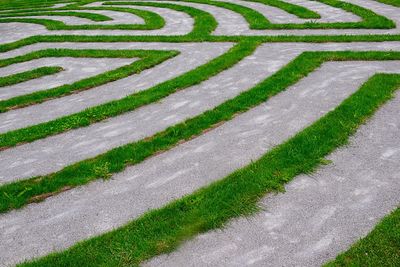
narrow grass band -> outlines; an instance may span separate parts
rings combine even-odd
[[[10,86],[13,85],[27,81],[49,75],[55,74],[63,70],[63,68],[59,67],[41,67],[35,69],[3,77],[0,77],[0,87]]]
[[[127,166],[139,163],[158,152],[167,150],[184,140],[188,140],[200,134],[204,131],[222,122],[232,119],[234,115],[243,112],[264,102],[272,96],[277,94],[307,75],[326,61],[363,60],[400,60],[400,52],[305,52],[275,74],[252,88],[208,111],[169,128],[143,140],[115,148],[94,158],[81,161],[52,174],[14,182],[0,186],[0,212],[5,212],[11,209],[19,208],[31,202],[40,201],[47,197],[70,188],[85,184],[96,179],[108,177],[112,174],[124,170]]]
[[[297,5],[279,0],[245,0],[243,1],[253,2],[257,2],[270,6],[276,7],[296,16],[300,18],[307,19],[320,19],[321,17],[319,14],[302,6]]]
[[[248,166],[233,173],[227,177],[159,209],[150,211],[137,219],[118,229],[79,243],[65,251],[51,254],[45,257],[18,265],[26,267],[41,266],[136,266],[141,262],[158,254],[171,251],[183,242],[199,233],[220,227],[229,220],[236,217],[250,214],[258,210],[257,203],[266,193],[277,190],[282,189],[283,185],[299,174],[312,172],[317,167],[325,162],[323,158],[337,148],[347,143],[349,136],[355,133],[356,129],[370,117],[384,103],[391,98],[400,85],[400,74],[377,74],[365,83],[359,90],[344,101],[335,109],[301,132],[283,144],[276,147],[261,158]]]
[[[373,230],[373,231],[353,245],[350,249],[345,252],[338,255],[336,259],[324,265],[324,267],[355,266],[400,266],[400,206],[398,208],[384,218]]]
[[[0,67],[7,66],[13,64],[46,57],[78,57],[83,58],[87,57],[96,58],[133,58],[137,57],[141,59],[130,64],[100,74],[93,77],[87,78],[73,83],[35,92],[28,94],[0,101],[0,113],[13,109],[19,108],[38,103],[51,99],[67,95],[72,93],[89,89],[126,77],[130,75],[139,73],[177,55],[178,51],[148,50],[84,50],[62,49],[45,49],[47,50],[36,51],[25,55],[3,60],[0,60]]]

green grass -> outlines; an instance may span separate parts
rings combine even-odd
[[[0,112],[5,112],[11,109],[19,108],[38,103],[51,99],[86,90],[135,74],[139,73],[144,70],[152,67],[168,59],[177,55],[178,51],[146,50],[82,50],[60,49],[48,49],[32,52],[25,55],[7,59],[0,60],[0,67],[7,66],[13,64],[46,57],[80,57],[103,58],[139,58],[141,59],[132,63],[104,73],[72,83],[45,90],[35,92],[0,101]]]
[[[130,8],[106,7],[88,7],[82,8],[78,6],[74,6],[72,7],[59,9],[60,12],[54,12],[41,10],[39,13],[34,13],[35,10],[26,10],[27,13],[19,12],[0,14],[0,23],[17,22],[24,22],[38,24],[45,26],[49,30],[127,30],[153,30],[162,28],[165,24],[165,20],[161,16],[156,13],[149,11]],[[105,25],[95,25],[91,24],[77,25],[67,25],[63,22],[55,20],[30,18],[11,18],[17,16],[39,16],[43,15],[48,16],[59,16],[64,15],[81,17],[90,19],[94,21],[106,21],[112,19],[106,16],[92,13],[70,11],[70,9],[79,10],[105,10],[129,13],[136,15],[142,18],[146,22],[143,24],[127,24]]]
[[[373,231],[353,245],[350,249],[345,252],[340,254],[334,261],[327,263],[324,267],[358,266],[371,267],[381,266],[392,267],[400,266],[400,208],[398,208],[385,217],[373,230]]]
[[[232,3],[219,1],[203,0],[179,0],[177,1],[184,2],[188,2],[204,4],[212,5],[218,7],[224,8],[238,13],[243,16],[244,19],[248,22],[250,30],[251,29],[263,29],[267,28],[270,24],[270,23],[262,14],[255,10],[244,6]],[[115,2],[118,3],[122,3],[120,2]],[[112,3],[114,2],[110,2],[108,3]]]
[[[282,189],[283,185],[299,174],[312,172],[320,165],[325,162],[324,157],[339,147],[347,143],[349,138],[380,106],[393,97],[393,94],[400,85],[400,75],[394,74],[377,74],[365,83],[359,90],[344,101],[335,109],[289,140],[273,149],[258,160],[242,169],[236,171],[223,179],[158,209],[146,213],[137,219],[120,228],[77,244],[65,251],[51,254],[45,257],[18,265],[21,266],[135,266],[141,262],[158,254],[168,252],[174,249],[184,241],[202,232],[221,227],[229,220],[236,217],[251,214],[258,210],[257,203],[266,193]],[[315,53],[307,53],[302,57],[314,57],[315,61],[353,59],[358,57],[370,59],[372,55],[382,58],[389,58],[393,54],[337,52],[330,53],[319,52]],[[306,64],[306,68],[312,67]]]
[[[376,0],[379,2],[391,5],[398,7],[400,7],[400,0]]]
[[[66,1],[52,0],[1,0],[0,3],[0,10],[15,9],[21,9],[37,7],[48,7],[60,2],[64,2]]]
[[[313,11],[301,6],[282,1],[278,0],[246,0],[244,1],[253,2],[257,2],[262,3],[266,5],[276,7],[281,9],[300,18],[307,19],[319,19],[321,18],[319,14]]]
[[[194,23],[193,30],[187,35],[194,37],[202,37],[210,34],[216,29],[217,25],[217,21],[208,13],[199,9],[191,7],[174,4],[158,2],[148,2],[142,1],[144,2],[104,2],[103,5],[121,5],[148,6],[164,8],[168,8],[174,10],[184,12],[186,13],[194,19]]]
[[[44,176],[14,182],[0,186],[0,212],[5,212],[11,209],[19,208],[30,202],[43,200],[45,197],[70,188],[85,184],[96,179],[124,170],[127,166],[139,163],[145,159],[157,153],[169,149],[184,140],[188,140],[217,125],[232,118],[237,114],[256,106],[265,101],[270,97],[284,90],[298,81],[320,66],[323,62],[335,60],[400,60],[400,53],[394,52],[389,53],[385,52],[305,52],[278,72],[252,88],[208,111],[169,128],[143,140],[115,148],[94,158],[81,161],[65,168],[55,173]],[[249,55],[255,48],[255,44],[244,44],[238,49],[242,49]],[[106,165],[105,171],[100,176],[96,170],[100,168],[104,169]],[[21,135],[26,138],[29,134]],[[49,127],[45,129],[53,129]]]
[[[36,11],[38,10],[34,10],[34,12],[29,12],[7,13],[0,13],[0,17],[2,18],[7,17],[13,17],[34,16],[70,16],[88,19],[97,22],[108,21],[112,20],[110,17],[100,14],[89,13],[85,12],[67,11],[63,11],[55,12],[42,10]]]
[[[175,92],[197,84],[231,67],[246,56],[251,54],[258,45],[256,42],[244,42],[237,45],[223,55],[214,59],[209,62],[173,79],[169,80],[144,91],[138,92],[118,100],[112,101],[95,107],[89,108],[81,112],[59,118],[55,120],[16,130],[5,133],[0,135],[0,148],[6,148],[22,143],[30,142],[73,129],[90,125],[92,123],[100,121],[135,109],[159,100]]]
[[[327,35],[295,36],[291,35],[269,36],[216,36],[204,35],[164,36],[106,36],[108,35],[90,36],[64,35],[36,36],[29,37],[13,42],[0,45],[0,53],[7,52],[22,47],[39,43],[45,43],[50,42],[54,43],[65,42],[171,42],[175,43],[194,42],[234,42],[251,41],[263,43],[272,42],[284,42],[295,43],[299,42],[320,43],[324,43],[335,42],[339,43],[360,42],[383,42],[400,41],[400,34],[381,34],[375,35],[371,34],[359,35],[339,35]]]
[[[42,77],[49,75],[55,74],[63,70],[61,67],[41,67],[35,69],[7,76],[1,77],[0,78],[0,87],[10,86],[16,84]]]

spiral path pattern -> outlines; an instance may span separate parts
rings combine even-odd
[[[400,109],[400,19],[400,2],[365,0],[219,0],[140,1],[120,0],[32,1],[18,0],[0,5],[0,266],[78,266],[255,266],[319,266],[334,258],[372,230],[381,219],[400,205]]]

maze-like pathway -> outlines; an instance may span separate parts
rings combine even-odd
[[[0,6],[0,266],[11,266],[26,261],[27,266],[130,266],[138,264],[145,266],[320,266],[351,246],[400,203],[400,123],[399,119],[400,57],[400,2],[365,0],[277,0],[81,1],[18,1]],[[285,187],[285,193],[272,193]]]

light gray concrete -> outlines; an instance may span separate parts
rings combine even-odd
[[[227,51],[234,44],[228,43],[62,43],[58,44],[42,44],[34,47],[43,49],[56,47],[59,48],[88,49],[145,49],[168,50],[178,50],[180,54],[150,69],[145,70],[140,73],[91,89],[74,94],[44,102],[44,103],[15,110],[0,114],[0,120],[2,123],[0,126],[0,132],[4,132],[44,122],[81,111],[89,107],[96,106],[109,101],[122,98],[130,94],[144,90],[180,75],[205,63]],[[85,59],[82,59],[82,64],[85,64]]]
[[[116,175],[107,182],[99,181],[65,192],[38,204],[31,204],[23,209],[0,215],[0,227],[3,241],[0,245],[2,261],[6,265],[68,247],[78,241],[110,230],[123,224],[150,209],[159,207],[172,200],[180,197],[223,177],[259,157],[268,150],[285,140],[331,110],[354,91],[369,77],[377,72],[399,72],[400,62],[390,62],[330,62],[281,94],[274,97],[267,102],[239,116],[219,127],[164,153],[151,158]]]
[[[400,205],[400,134],[400,116],[398,116],[400,104],[400,92],[395,99],[382,107],[367,125],[363,125],[351,140],[349,146],[340,149],[328,157],[333,163],[328,166],[321,167],[315,174],[299,176],[286,186],[286,193],[266,196],[259,204],[263,210],[252,217],[235,219],[221,230],[212,231],[198,236],[185,244],[175,252],[158,257],[142,265],[147,267],[154,266],[160,267],[165,266],[214,266],[286,266],[307,267],[320,266],[341,252],[347,250],[352,244],[372,230],[381,218]]]
[[[64,68],[62,71],[53,75],[45,76],[41,78],[35,79],[9,86],[1,87],[0,90],[0,100],[5,100],[14,97],[52,88],[66,84],[70,84],[74,82],[100,74],[134,62],[139,59],[131,58],[81,58],[62,57],[58,58],[43,58],[15,64],[0,69],[0,77],[18,73],[42,67],[51,67],[55,66]]]
[[[41,25],[24,23],[0,23],[0,44],[8,43],[17,41],[21,39],[27,38],[32,36],[37,35],[45,34],[47,31],[45,27]]]

